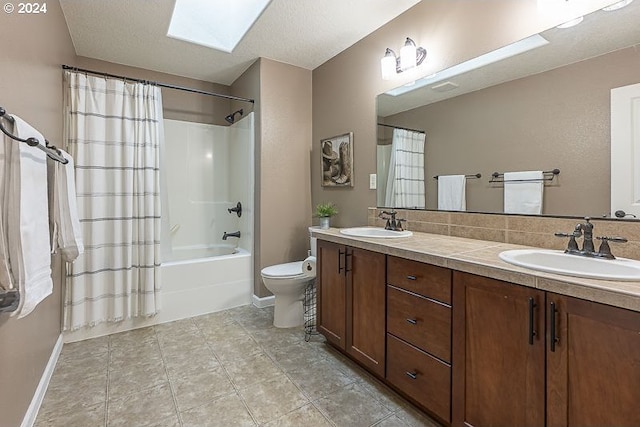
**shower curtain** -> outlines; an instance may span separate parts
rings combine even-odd
[[[155,315],[159,309],[161,204],[160,199],[160,148],[163,135],[162,99],[160,88],[150,84],[100,77],[95,77],[72,71],[65,71],[65,139],[69,151],[75,160],[78,210],[85,244],[85,252],[72,264],[68,264],[64,300],[64,330],[73,330],[107,321],[118,321],[134,317]]]
[[[425,208],[424,146],[425,142],[425,133],[395,128],[393,134],[391,156],[386,188],[385,207],[406,208]]]

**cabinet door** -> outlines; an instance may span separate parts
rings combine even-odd
[[[346,327],[346,277],[344,271],[344,246],[321,240],[317,240],[317,259],[318,263],[317,278],[317,301],[319,309],[317,313],[318,330],[326,337],[329,342],[342,349],[346,349],[345,335]]]
[[[452,426],[543,426],[545,421],[545,383],[544,302],[545,293],[538,290],[464,273],[454,272],[453,319],[454,323],[453,362],[453,393]]]
[[[640,313],[550,293],[547,296],[548,327],[547,360],[547,425],[551,427],[566,426],[618,426],[640,426]],[[550,334],[555,331],[555,337]]]
[[[385,255],[365,250],[347,247],[346,263],[347,275],[347,351],[351,356],[380,377],[384,377],[385,361],[385,298],[386,288],[385,275],[386,271],[385,262]]]

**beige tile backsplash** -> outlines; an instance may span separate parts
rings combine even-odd
[[[412,231],[523,245],[552,249],[566,249],[567,239],[555,237],[554,232],[571,232],[580,219],[510,215],[502,215],[475,213],[405,210],[399,209],[396,217],[408,220],[402,226]],[[628,243],[610,243],[611,249],[615,256],[640,260],[640,222],[603,219],[591,219],[594,226],[594,236],[616,236],[628,238]],[[368,208],[368,225],[384,227],[386,222],[378,218],[378,208]],[[596,249],[600,243],[595,241]]]

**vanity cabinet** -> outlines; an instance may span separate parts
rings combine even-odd
[[[454,314],[453,393],[452,426],[524,425],[531,426],[640,426],[640,413],[637,409],[640,391],[640,313],[455,271],[453,288],[456,310]]]
[[[384,254],[319,240],[317,244],[318,269],[317,278],[318,310],[317,314],[318,330],[334,345],[344,351],[371,371],[382,378],[385,372],[385,285],[386,267]]]
[[[387,256],[387,381],[420,405],[448,423],[451,418],[451,270],[406,259]]]

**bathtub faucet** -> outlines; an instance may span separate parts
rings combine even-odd
[[[240,238],[241,236],[240,230],[235,232],[231,233],[224,232],[222,239],[225,240],[227,240],[228,237],[233,237]]]

